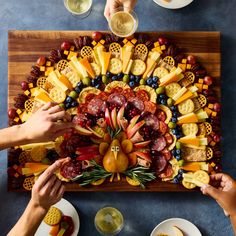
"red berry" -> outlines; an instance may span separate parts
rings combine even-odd
[[[15,109],[14,108],[10,108],[8,111],[8,116],[10,119],[14,119],[15,118],[17,114]]]
[[[196,63],[196,58],[192,55],[188,55],[187,60],[188,63],[193,65],[194,64]]]
[[[97,42],[101,40],[102,36],[102,33],[100,32],[93,32],[92,35],[93,40]]]
[[[204,83],[209,86],[212,85],[213,81],[213,78],[210,76],[205,76],[204,79]]]
[[[162,45],[167,45],[168,44],[168,40],[164,37],[159,37],[158,40],[159,44]]]
[[[41,66],[45,65],[46,61],[46,57],[42,56],[38,58],[37,63],[40,67]]]
[[[28,89],[29,87],[28,88],[28,83],[26,81],[22,81],[21,84],[22,91],[23,89],[24,91]]]
[[[61,50],[69,50],[71,46],[71,45],[68,41],[64,41],[61,45]]]
[[[221,110],[221,104],[219,103],[214,103],[214,104],[213,108],[215,112],[220,112]]]
[[[216,164],[218,165],[215,165],[214,170],[219,173],[220,172],[222,172],[222,166],[220,164]]]
[[[220,142],[220,135],[217,135],[217,134],[213,136],[214,143],[215,142],[217,143]]]

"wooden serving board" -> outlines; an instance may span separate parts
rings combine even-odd
[[[61,43],[65,40],[72,40],[81,35],[91,35],[93,31],[9,31],[8,52],[8,106],[13,108],[13,98],[21,91],[20,82],[26,79],[29,74],[32,65],[35,64],[39,56],[47,56],[50,50],[59,48]],[[213,76],[216,82],[215,88],[220,99],[221,96],[220,80],[221,70],[220,32],[143,32],[143,34],[147,34],[156,39],[162,35],[166,36],[172,42],[176,43],[183,51],[185,53],[196,55],[199,62],[206,68],[209,75]],[[96,186],[84,188],[81,187],[76,184],[67,184],[67,191],[136,191],[189,191],[180,185],[179,185],[157,181],[150,183],[145,190],[143,190],[139,187],[135,187],[128,185],[124,179],[118,182],[109,183],[108,181],[100,186]]]

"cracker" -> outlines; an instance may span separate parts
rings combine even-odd
[[[111,43],[109,47],[109,51],[114,55],[116,55],[120,54],[121,50],[121,45],[119,43],[113,42],[115,43]]]
[[[197,98],[193,97],[195,98],[192,98],[192,100],[194,104],[194,112],[196,112],[201,109],[201,106]]]
[[[166,95],[169,97],[173,98],[181,88],[181,86],[177,83],[171,83],[169,84],[165,87]]]
[[[199,94],[198,99],[197,97],[199,104],[200,102],[201,107],[202,107],[206,106],[207,102],[207,100],[205,96],[201,94]]]
[[[92,57],[93,55],[93,51],[92,47],[88,46],[84,46],[81,50],[81,52],[80,52],[82,57],[84,58],[85,57]]]
[[[194,104],[192,100],[190,99],[188,99],[182,102],[178,105],[178,109],[181,114],[184,115],[188,114],[194,111]]]
[[[193,183],[188,182],[183,179],[182,184],[185,188],[189,189],[193,189],[197,186]]]
[[[206,172],[202,170],[200,170],[196,171],[193,175],[194,179],[202,183],[203,184],[209,184],[210,180],[210,177],[207,172]]]
[[[157,77],[161,78],[168,74],[169,73],[167,69],[163,67],[158,67],[154,70],[153,75],[153,76],[157,76]]]
[[[79,76],[76,72],[72,71],[70,73],[69,71],[66,75],[66,76],[72,85],[74,89],[76,87],[77,83],[81,81],[80,77]]]
[[[144,44],[140,44],[136,45],[134,52],[134,57],[135,59],[139,59],[143,61],[145,61],[148,54],[148,49],[146,45]]]
[[[209,147],[208,146],[206,152],[207,160],[210,160],[213,156],[213,150]]]
[[[28,112],[32,112],[33,111],[34,103],[35,103],[34,99],[31,98],[31,99],[26,100],[24,104],[25,110]]]
[[[58,88],[54,87],[55,88],[51,89],[49,95],[52,100],[57,103],[61,103],[65,101],[66,97],[66,93],[62,90]]]
[[[45,217],[44,218],[44,222],[49,225],[51,226],[54,225],[58,224],[60,222],[62,215],[61,211],[57,208],[52,206],[48,211]]]
[[[206,129],[206,134],[209,135],[212,133],[212,127],[210,123],[206,122],[204,122],[204,125]]]
[[[47,79],[46,77],[39,77],[37,81],[37,85],[39,88],[43,88],[44,84],[46,83]]]
[[[36,162],[39,162],[46,157],[47,150],[46,149],[44,146],[35,146],[31,149],[30,153],[32,160]]]
[[[57,69],[58,71],[62,71],[66,68],[67,68],[69,64],[68,65],[68,61],[63,59],[64,60],[60,60],[57,64]]]
[[[21,152],[21,153],[18,158],[20,164],[23,165],[26,163],[31,161],[31,156],[29,151],[25,151]]]
[[[172,66],[176,65],[175,64],[175,61],[173,57],[169,56],[166,56],[163,60],[163,61]]]
[[[192,84],[192,82],[193,84],[195,80],[195,76],[193,72],[188,71],[184,73],[184,77],[180,82],[181,86],[187,87],[188,86]]]
[[[131,69],[131,73],[134,75],[139,76],[137,75],[142,75],[145,71],[146,70],[146,66],[145,62],[141,61],[143,60],[137,59],[133,61]]]
[[[183,124],[182,127],[182,131],[185,136],[190,136],[188,135],[195,136],[198,132],[198,125],[194,123],[190,123],[188,124]]]
[[[112,58],[110,61],[110,62],[108,70],[113,74],[118,74],[122,72],[122,63],[120,59],[116,58]]]
[[[207,159],[206,150],[201,149],[197,149],[184,146],[180,149],[182,150],[182,154],[181,154],[184,161],[206,161]]]
[[[90,63],[93,70],[96,76],[99,76],[101,74],[101,70],[99,66],[100,65],[98,65],[95,63]]]
[[[205,136],[207,132],[206,128],[204,124],[205,123],[202,123],[198,124],[198,136]]]
[[[30,177],[28,177],[24,179],[23,186],[23,188],[27,190],[27,191],[31,191],[35,182],[34,176]]]

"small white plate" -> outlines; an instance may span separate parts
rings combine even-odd
[[[164,0],[153,0],[154,2],[162,7],[170,9],[177,9],[182,8],[190,4],[193,0],[169,0],[169,2],[168,2]]]
[[[153,230],[150,236],[156,236],[161,233],[166,234],[169,236],[176,236],[172,228],[173,226],[177,226],[184,234],[184,236],[202,236],[201,232],[198,229],[195,225],[188,221],[184,219],[180,218],[173,218],[166,220],[157,225]]]
[[[54,205],[55,207],[59,208],[64,215],[71,216],[73,220],[74,224],[74,231],[72,235],[73,236],[77,236],[79,231],[80,225],[80,220],[77,212],[73,205],[69,202],[63,198],[59,201],[59,202]],[[39,227],[35,235],[36,236],[45,236],[49,235],[49,232],[51,228],[52,227],[48,225],[42,221],[42,222]]]

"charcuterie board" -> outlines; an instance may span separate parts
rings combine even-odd
[[[14,99],[21,90],[20,86],[21,82],[26,80],[32,67],[40,56],[47,56],[51,50],[60,47],[61,43],[65,41],[72,41],[79,36],[91,36],[93,32],[87,31],[10,31],[9,34],[9,48],[8,61],[9,75],[8,79],[9,85],[8,107],[13,107],[14,103]],[[196,56],[197,60],[205,69],[208,75],[214,78],[214,85],[213,89],[219,100],[221,95],[220,88],[220,61],[221,57],[220,48],[220,32],[146,32],[144,33],[139,33],[140,40],[147,36],[151,42],[155,42],[160,36],[164,36],[172,43],[177,45],[181,49],[181,53],[189,55]],[[85,187],[81,187],[78,183],[66,183],[68,191],[188,191],[182,185],[164,182],[159,179],[148,183],[146,188],[135,187],[128,184],[125,178],[121,174],[121,180],[114,178],[112,184],[108,178],[103,184]],[[9,176],[9,190],[19,191],[24,189],[20,187],[21,176]],[[135,60],[136,64],[140,65],[136,71],[133,63],[131,71],[138,76],[139,71],[143,64],[140,62],[144,58],[140,57],[139,60]],[[185,66],[189,66],[182,57],[174,60],[181,60],[178,64],[185,71]],[[162,53],[161,45],[156,43],[152,52],[158,51]],[[133,48],[132,41],[135,45],[137,43],[131,39],[124,41],[119,41],[123,44],[130,44]],[[173,57],[167,55],[165,62],[170,64]],[[112,66],[113,74],[118,74],[117,67]],[[93,107],[98,104],[90,103],[92,110],[88,112],[93,115]],[[12,168],[12,160],[9,154],[9,168]],[[162,139],[158,138],[158,150],[159,151]],[[196,86],[201,86],[201,75],[200,77]],[[180,96],[176,97],[176,103],[180,103],[179,98],[184,99]],[[170,84],[163,79],[162,84],[166,85]],[[93,77],[91,70],[87,70],[88,74]],[[150,117],[144,119],[147,124]],[[206,111],[210,112],[214,108],[210,108]],[[212,168],[214,168],[215,163],[212,161]],[[145,73],[146,66],[144,62],[145,67],[142,74]],[[166,105],[164,100],[159,102]],[[83,52],[87,55],[89,50]],[[132,88],[132,83],[127,84]],[[132,139],[132,134],[127,135]],[[173,89],[171,86],[169,95]],[[155,149],[153,143],[151,149]],[[15,163],[15,171],[18,163]],[[185,178],[191,178],[187,174]],[[200,67],[197,72],[201,73]],[[78,132],[82,133],[80,127]],[[83,59],[83,63],[88,62]],[[118,60],[113,60],[114,64]],[[183,144],[187,140],[182,140]],[[84,84],[88,83],[85,79]],[[97,43],[92,44],[95,47]],[[172,53],[171,48],[169,53]],[[179,110],[182,115],[181,111],[179,106]],[[111,113],[112,108],[109,108]],[[73,59],[70,60],[74,63]],[[117,96],[115,100],[119,98]]]

